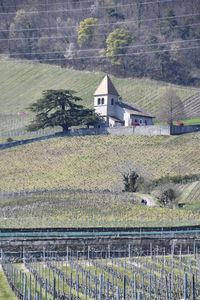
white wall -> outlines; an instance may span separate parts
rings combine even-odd
[[[95,112],[101,115],[106,116],[108,115],[108,105],[107,107],[108,100],[108,96],[106,95],[98,95],[100,96],[95,96],[94,99],[94,106]],[[98,104],[98,99],[100,99],[100,104]],[[104,99],[104,104],[102,104],[102,99]]]
[[[108,95],[108,115],[111,116],[116,116],[116,106],[115,104],[118,100],[118,96],[112,95]],[[111,104],[112,98],[114,103],[112,106]]]
[[[116,105],[115,109],[116,117],[121,120],[124,121],[124,109],[118,105]]]
[[[153,125],[153,123],[152,118],[141,116],[131,116],[131,120],[132,122],[133,120],[134,124],[136,119],[137,121],[140,125],[145,125],[145,121],[146,121],[146,125]],[[132,123],[131,121],[131,124],[128,125],[131,125]]]
[[[124,115],[125,127],[127,127],[131,125],[130,122],[130,118],[131,120],[130,114],[126,111],[125,110]]]

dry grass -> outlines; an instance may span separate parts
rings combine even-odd
[[[140,173],[150,178],[159,178],[165,175],[195,174],[199,172],[200,166],[200,153],[199,149],[200,139],[200,133],[182,136],[168,137],[116,136],[101,136],[58,138],[46,141],[38,142],[1,151],[0,156],[1,163],[0,170],[2,175],[0,179],[0,191],[16,191],[61,188],[74,188],[122,190],[123,186],[122,181],[123,177],[122,174],[134,169],[139,170]]]

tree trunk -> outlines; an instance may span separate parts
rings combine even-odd
[[[62,125],[63,133],[66,134],[69,132],[69,129],[67,125]]]

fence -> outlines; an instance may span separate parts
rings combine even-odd
[[[72,251],[68,246],[63,254],[46,249],[39,255],[29,251],[24,251],[21,260],[15,260],[11,255],[1,252],[1,261],[4,272],[8,280],[9,285],[19,299],[28,300],[49,300],[64,299],[77,300],[81,299],[116,300],[176,300],[180,299],[189,300],[195,300],[199,299],[200,293],[200,257],[198,248],[194,248],[193,252],[183,252],[181,248],[178,255],[175,255],[172,246],[170,254],[166,254],[165,249],[160,249],[157,247],[149,249],[149,253],[146,254],[135,247],[129,245],[126,250],[122,249],[112,249],[109,244],[105,252],[93,250],[89,247],[84,247],[82,251]]]

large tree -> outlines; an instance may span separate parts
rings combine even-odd
[[[36,113],[36,117],[27,128],[28,131],[34,131],[39,129],[43,129],[47,127],[51,127],[58,126],[62,127],[63,132],[67,132],[71,126],[87,125],[88,119],[93,118],[93,125],[99,121],[99,116],[95,114],[93,110],[87,108],[77,103],[82,100],[80,97],[76,96],[74,91],[70,90],[47,90],[43,92],[43,97],[36,102],[29,106],[29,110]]]
[[[22,58],[27,58],[29,59],[34,58],[35,54],[31,54],[35,52],[35,46],[34,44],[37,39],[39,34],[37,30],[39,19],[39,15],[37,10],[33,7],[31,7],[31,9],[32,13],[23,9],[16,10],[16,14],[13,20],[10,24],[9,33],[9,51],[11,56],[15,56],[19,58],[24,57]]]
[[[122,28],[118,28],[111,32],[110,32],[106,40],[106,48],[104,52],[107,58],[108,57],[112,64],[121,64],[122,59],[127,49],[126,47],[131,43],[132,39],[131,33],[126,29]]]
[[[158,116],[161,122],[162,121],[167,122],[170,126],[173,125],[173,122],[179,120],[183,119],[185,115],[184,111],[184,107],[183,103],[179,97],[174,90],[170,88],[171,89],[168,89],[161,99],[160,104],[159,110],[159,114]]]

